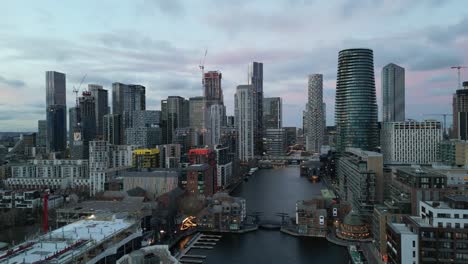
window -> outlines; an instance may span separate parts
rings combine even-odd
[[[412,242],[414,248],[416,245],[414,239]]]
[[[413,258],[417,257],[416,256],[416,252],[414,250],[413,252]]]

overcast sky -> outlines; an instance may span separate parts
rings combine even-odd
[[[137,83],[147,87],[147,109],[160,109],[160,100],[170,95],[180,95],[186,97],[202,95],[201,74],[198,68],[199,61],[207,47],[206,70],[220,70],[223,74],[223,87],[228,113],[232,115],[235,87],[247,82],[247,66],[250,61],[264,62],[264,97],[282,96],[285,126],[301,126],[302,114],[307,98],[307,74],[324,73],[324,100],[327,104],[327,124],[333,125],[337,57],[340,49],[366,47],[374,50],[375,74],[380,116],[381,93],[380,74],[382,67],[391,62],[406,67],[406,117],[416,119],[431,118],[423,113],[451,113],[451,95],[457,88],[457,72],[449,69],[452,65],[468,65],[468,9],[465,1],[421,0],[301,0],[229,1],[201,0],[63,1],[16,1],[2,2],[2,16],[0,23],[0,131],[36,131],[38,119],[45,119],[45,71],[54,70],[66,73],[68,108],[74,104],[73,86],[77,86],[83,76],[87,74],[84,87],[89,83],[100,84],[111,90],[111,82]],[[463,74],[468,80],[468,70]]]

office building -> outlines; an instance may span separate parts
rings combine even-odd
[[[347,147],[354,147],[372,151],[378,146],[378,136],[377,110],[373,58],[373,51],[369,49],[347,49],[339,52],[335,108],[335,118],[337,134],[336,150],[340,153],[344,152]]]
[[[132,145],[144,148],[153,148],[162,143],[162,135],[161,128],[157,126],[155,127],[133,127],[125,129],[125,143],[128,145]]]
[[[161,120],[162,136],[162,140],[164,144],[172,144],[174,136],[175,130],[178,128],[184,128],[189,126],[189,102],[185,98],[178,96],[170,96],[165,100],[161,100]]]
[[[437,161],[444,165],[462,167],[468,166],[468,142],[460,140],[445,140],[439,142],[438,146],[437,157]]]
[[[262,134],[264,129],[263,126],[263,63],[258,62],[254,62],[249,65],[249,70],[248,79],[250,86],[252,90],[253,102],[253,108],[254,140],[254,154],[259,155],[263,154],[263,138]]]
[[[308,100],[306,112],[306,132],[305,136],[306,144],[306,150],[313,153],[319,153],[324,140],[324,133],[325,129],[324,124],[323,93],[323,74],[311,74],[308,78]]]
[[[160,168],[160,150],[156,148],[153,149],[137,149],[133,151],[132,164],[133,162],[133,168],[142,169]]]
[[[77,113],[78,107],[76,106],[69,108],[69,115],[68,122],[69,120],[68,131],[68,142],[70,145],[70,147],[73,143],[74,139],[75,126],[76,128],[78,125],[78,121],[77,119],[78,115],[78,111]]]
[[[189,126],[195,129],[195,131],[201,131],[204,127],[204,111],[205,107],[204,104],[204,97],[202,96],[196,96],[198,97],[193,97],[189,98]]]
[[[150,127],[159,126],[161,122],[161,111],[157,110],[135,110],[133,111],[127,111],[123,112],[122,117],[122,123],[125,129],[129,128],[133,128]]]
[[[295,145],[297,140],[297,128],[295,127],[283,127],[284,131],[285,129],[286,137],[286,145],[287,147]]]
[[[286,133],[285,129],[281,128],[277,129],[266,129],[264,133],[264,145],[263,143],[265,153],[269,156],[284,156],[287,150],[287,144]]]
[[[111,144],[115,145],[119,145],[124,143],[124,137],[122,121],[122,115],[118,114],[108,114],[103,116],[103,139]]]
[[[108,94],[108,90],[104,89],[101,85],[93,84],[89,84],[88,87],[88,91],[91,92],[91,96],[93,96],[95,101],[95,112],[96,118],[95,116],[96,124],[96,134],[99,138],[103,139],[103,130],[104,132],[103,123],[104,115],[110,114],[109,111]]]
[[[52,71],[46,71],[46,108],[47,113],[46,117],[47,123],[47,138],[46,143],[48,152],[62,152],[66,150],[66,146],[67,130],[66,126],[67,122],[66,103],[66,78],[64,73]]]
[[[364,220],[368,221],[372,216],[374,204],[383,202],[384,183],[383,180],[383,159],[380,153],[365,151],[361,149],[353,148],[347,148],[343,155],[339,158],[337,166],[337,173],[339,184],[339,190],[341,199],[350,202],[354,211],[360,215]]]
[[[437,161],[437,156],[438,144],[442,141],[443,135],[441,123],[439,121],[431,120],[426,120],[421,122],[410,120],[411,121],[395,122],[386,122],[382,124],[381,137],[381,147],[385,165],[386,164],[430,164]]]
[[[38,131],[36,141],[36,147],[46,147],[47,128],[47,121],[45,120],[38,120]]]
[[[391,63],[383,67],[381,75],[382,89],[382,122],[390,122],[405,121],[405,69],[393,63]]]
[[[74,111],[73,111],[76,116],[69,118],[75,121],[75,123],[71,125],[70,129],[73,131],[73,141],[70,142],[70,150],[72,159],[88,159],[89,155],[89,141],[96,139],[96,128],[95,99],[90,92],[84,91],[82,96],[78,98],[78,104]]]
[[[269,98],[264,98],[263,101],[263,124],[264,130],[269,129],[278,129],[282,128],[282,99],[279,97],[273,97]]]
[[[235,114],[236,126],[238,134],[238,155],[239,160],[245,162],[249,161],[253,159],[255,154],[255,129],[258,128],[254,122],[256,118],[254,115],[255,99],[253,91],[256,88],[251,85],[238,85],[235,96]]]
[[[112,83],[112,114],[123,114],[123,112],[128,111],[130,112],[136,110],[146,110],[146,102],[145,87],[141,85],[128,84],[118,83]]]
[[[453,96],[453,126],[454,138],[462,140],[468,140],[468,82],[463,82],[463,89],[458,89]]]

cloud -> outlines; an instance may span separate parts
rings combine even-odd
[[[185,14],[185,10],[184,6],[181,2],[180,0],[145,0],[144,5],[148,6],[151,8],[155,8],[161,13],[165,15],[170,16],[179,17]],[[142,9],[145,10],[147,9]]]
[[[25,82],[21,80],[9,79],[3,78],[5,77],[0,76],[0,84],[6,85],[15,88],[21,88],[25,86]]]

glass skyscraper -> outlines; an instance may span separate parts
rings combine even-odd
[[[405,69],[391,62],[382,69],[382,121],[386,122],[405,121]]]
[[[337,140],[336,147],[338,152],[342,152],[348,147],[353,147],[360,148],[364,150],[374,150],[378,144],[378,127],[377,118],[378,114],[376,99],[373,58],[373,51],[369,49],[348,49],[339,51],[336,94],[335,109],[335,118],[337,133]]]
[[[46,146],[48,152],[61,152],[66,150],[66,146],[67,130],[66,126],[67,122],[66,107],[66,78],[64,73],[52,71],[46,71],[46,117],[47,127]]]

